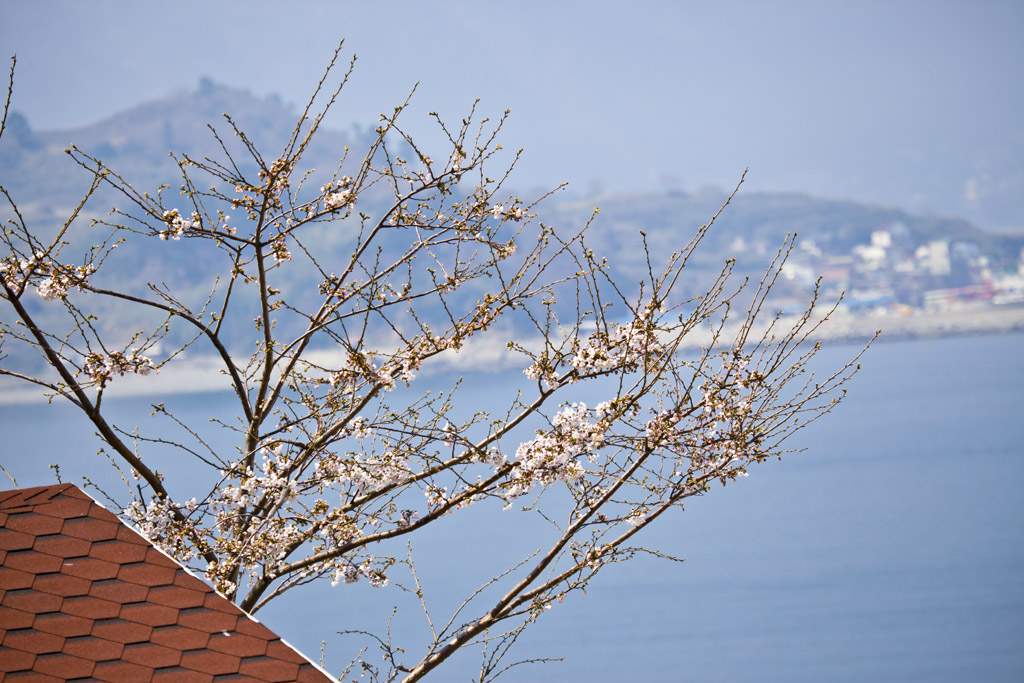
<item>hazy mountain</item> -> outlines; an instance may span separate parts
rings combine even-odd
[[[717,220],[691,264],[698,269],[719,267],[726,257],[735,257],[741,263],[757,268],[766,264],[789,234],[825,252],[838,255],[849,253],[855,246],[870,244],[872,231],[895,230],[906,244],[915,246],[934,240],[971,243],[988,256],[994,268],[1014,268],[1024,242],[1024,235],[998,235],[981,230],[963,219],[912,215],[898,209],[793,194],[744,193],[742,188]],[[711,191],[691,194],[682,192],[610,195],[556,204],[544,211],[545,220],[556,225],[582,224],[597,206],[601,210],[590,235],[598,252],[615,255],[617,265],[639,275],[646,270],[637,229],[644,229],[652,253],[665,254],[684,246],[698,229],[713,217],[728,197],[723,193]]]
[[[144,103],[87,126],[70,130],[34,131],[29,120],[15,111],[9,118],[8,129],[0,143],[0,162],[4,169],[3,184],[31,216],[60,218],[63,209],[76,203],[91,177],[64,153],[72,144],[107,164],[139,190],[153,192],[162,183],[177,189],[181,177],[169,153],[223,159],[223,153],[210,127],[214,127],[243,171],[256,169],[247,158],[224,115],[228,114],[262,154],[275,159],[297,122],[298,114],[275,97],[259,98],[246,91],[223,86],[203,78],[195,91],[176,93],[162,99]],[[360,149],[363,132],[322,130],[305,160],[310,166],[333,170],[347,145]]]
[[[72,144],[103,161],[140,190],[153,191],[164,182],[176,188],[180,177],[168,152],[224,158],[209,126],[213,126],[229,148],[237,152],[239,145],[224,114],[228,113],[265,157],[276,156],[298,119],[298,113],[273,96],[263,98],[202,78],[194,91],[177,93],[130,108],[91,125],[70,130],[36,131],[18,111],[11,112],[0,148],[4,185],[27,213],[61,217],[61,210],[77,201],[90,176],[71,161],[63,151]],[[726,249],[740,235],[746,240],[777,242],[788,233],[796,232],[842,252],[866,240],[872,230],[891,223],[903,223],[917,239],[943,237],[973,241],[997,250],[1018,242],[983,233],[962,219],[915,216],[896,209],[792,194],[752,194],[741,191],[721,219],[707,246],[716,252]],[[597,204],[603,211],[597,225],[600,233],[606,233],[609,245],[638,228],[645,228],[659,247],[678,242],[710,218],[726,197],[713,191],[692,193],[662,191],[649,193],[613,194],[559,202],[557,196],[543,207],[545,219],[583,221]],[[372,131],[322,129],[304,160],[310,167],[333,170],[348,144],[356,154],[368,144]],[[253,166],[241,153],[234,158],[244,170]]]
[[[299,114],[274,97],[262,98],[203,79],[197,89],[142,104],[86,127],[60,131],[34,131],[26,118],[12,112],[0,146],[1,182],[36,229],[64,220],[90,178],[63,151],[70,143],[101,159],[139,190],[151,192],[165,182],[175,191],[180,180],[168,150],[223,159],[218,142],[206,124],[213,124],[228,147],[237,151],[239,144],[223,115],[226,111],[266,157],[276,157],[294,126]],[[855,246],[870,244],[872,231],[890,230],[911,255],[917,246],[938,239],[969,246],[973,253],[983,254],[993,269],[1014,269],[1024,244],[1024,237],[985,233],[964,220],[912,215],[896,209],[794,194],[745,193],[741,190],[707,236],[704,246],[687,265],[691,274],[682,287],[689,293],[699,293],[704,282],[730,257],[736,258],[739,271],[754,274],[768,263],[788,234],[797,233],[805,247],[827,254],[848,255]],[[713,191],[691,193],[665,191],[648,193],[610,194],[581,200],[552,197],[540,206],[541,221],[567,231],[586,223],[596,205],[602,208],[588,239],[596,252],[607,256],[628,291],[648,271],[639,230],[643,229],[654,260],[687,245],[695,231],[718,211],[726,195]],[[168,283],[183,300],[201,302],[208,292],[211,275],[223,267],[223,255],[215,252],[198,255],[187,242],[167,242],[158,254],[148,245],[125,245],[118,255],[134,265],[131,269],[106,269],[108,278]],[[332,172],[349,144],[360,157],[373,132],[354,129],[348,131],[322,130],[304,160],[310,166]],[[351,232],[333,230],[310,236],[320,259],[342,261],[350,246]],[[102,216],[118,198],[108,188],[92,205],[93,216]],[[318,274],[314,272],[290,283],[315,294]],[[129,327],[139,324],[111,309],[106,318],[110,325]],[[253,169],[243,153],[234,155],[243,170]],[[372,211],[375,202],[368,197],[359,208]],[[237,324],[247,326],[251,316]]]

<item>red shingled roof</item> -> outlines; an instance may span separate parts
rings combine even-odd
[[[0,492],[0,679],[6,683],[74,681],[208,683],[234,681],[329,683],[333,679],[252,617],[215,592],[71,483]]]

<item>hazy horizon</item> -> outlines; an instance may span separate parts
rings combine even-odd
[[[431,7],[405,1],[364,5],[303,0],[288,7],[262,2],[138,4],[49,0],[0,4],[0,43],[18,58],[13,108],[25,115],[35,130],[68,129],[92,123],[133,105],[195,87],[201,77],[297,105],[307,98],[339,39],[346,37],[342,60],[360,55],[353,78],[329,124],[338,128],[371,124],[419,84],[406,125],[427,128],[429,110],[456,121],[479,96],[483,112],[495,116],[512,109],[503,144],[526,150],[516,175],[522,186],[551,186],[566,180],[576,193],[729,188],[749,166],[747,191],[788,191],[888,205],[912,212],[961,216],[987,229],[1012,230],[1024,227],[1024,40],[1024,3],[901,2],[895,3],[727,2],[701,6],[639,1],[626,10],[614,3],[522,3],[512,8],[459,1]]]

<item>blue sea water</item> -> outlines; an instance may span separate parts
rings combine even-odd
[[[635,680],[706,681],[1024,681],[1024,339],[1020,334],[877,344],[869,352],[843,406],[796,437],[807,450],[753,468],[749,478],[695,500],[652,532],[644,544],[687,558],[683,565],[646,557],[608,570],[589,589],[546,612],[518,643],[518,658],[565,657],[562,662],[515,667],[501,681],[610,681]],[[348,628],[385,628],[393,605],[412,610],[416,602],[397,589],[373,590],[363,584],[320,591],[300,589],[257,617],[316,660],[326,639],[326,664],[335,673],[352,657],[358,638],[334,634]],[[70,406],[0,406],[0,462],[26,486],[54,481],[46,465],[60,461],[67,481],[86,474],[109,481],[108,465],[94,455],[99,443]],[[506,515],[485,509],[470,525],[440,524],[414,546],[427,598],[439,619],[479,578],[506,559],[502,549],[529,542],[531,530],[509,529]],[[183,417],[206,418],[226,409],[226,395],[198,394],[171,399]],[[438,680],[471,680],[476,655],[467,652],[438,672]],[[857,350],[842,346],[823,351],[822,367],[836,364]],[[396,639],[428,628],[422,618],[412,626],[396,627]],[[127,414],[146,407],[138,401],[122,401],[111,407]],[[160,465],[171,474],[183,465],[170,459]],[[498,374],[479,400],[502,380]]]

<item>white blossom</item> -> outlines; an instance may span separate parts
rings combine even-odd
[[[181,217],[178,209],[172,209],[164,212],[163,217],[168,226],[167,230],[159,233],[160,240],[166,240],[170,238],[174,240],[179,240],[189,230],[201,228],[201,220],[197,212],[193,212],[190,218],[186,219]]]
[[[140,354],[137,349],[133,348],[126,352],[114,351],[107,355],[96,353],[89,354],[83,366],[83,370],[93,382],[103,385],[115,375],[120,376],[131,373],[147,376],[152,372],[159,372],[151,359]]]
[[[508,500],[527,493],[535,484],[548,485],[556,481],[573,482],[583,476],[584,470],[576,458],[582,455],[596,458],[596,453],[604,444],[604,431],[608,428],[606,424],[591,422],[588,418],[586,403],[568,405],[553,418],[551,431],[538,430],[536,438],[520,444],[516,452],[516,468],[512,476],[513,483],[505,493]]]
[[[339,209],[354,203],[355,199],[353,192],[350,190],[342,190],[342,191],[330,193],[325,196],[324,201],[325,208],[331,211]]]
[[[623,520],[628,524],[635,527],[643,524],[646,518],[646,511],[642,508],[638,508]]]

